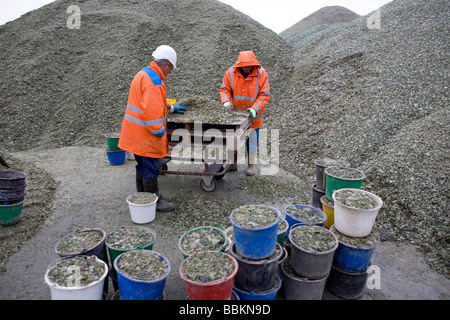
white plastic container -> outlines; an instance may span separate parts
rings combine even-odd
[[[131,153],[127,151],[126,154],[126,158],[127,160],[131,160],[131,161],[135,160],[134,154]]]
[[[155,218],[156,214],[156,204],[158,199],[157,195],[155,201],[151,203],[147,204],[137,204],[133,203],[129,200],[132,195],[130,195],[126,200],[129,206],[130,213],[132,221],[137,224],[144,224],[152,222]]]
[[[105,270],[104,274],[102,275],[100,279],[85,286],[81,286],[65,287],[59,285],[50,280],[48,276],[49,270],[50,272],[50,267],[62,260],[72,258],[70,257],[66,257],[56,260],[49,265],[45,274],[45,283],[49,286],[51,293],[51,300],[102,300],[103,294],[104,282],[108,273],[108,268],[107,264],[103,261],[94,256],[97,262],[101,262],[104,266]]]
[[[383,204],[383,201],[376,195],[367,191],[359,189],[346,188],[334,191],[332,196],[334,201],[334,224],[336,229],[343,234],[352,237],[364,237],[370,234],[379,211]],[[341,203],[335,199],[336,192],[342,191],[343,190],[355,190],[370,195],[377,203],[376,207],[371,209],[352,208]]]

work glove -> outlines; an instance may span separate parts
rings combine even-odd
[[[228,111],[232,106],[232,104],[231,103],[227,101],[227,103],[226,101],[223,105],[227,108]]]
[[[248,108],[247,111],[249,112],[252,119],[255,119],[257,113],[256,112],[253,108]]]
[[[160,132],[156,134],[154,132],[153,134],[158,137],[163,137],[166,130],[165,126],[164,128],[163,126],[163,130]]]
[[[183,114],[185,113],[183,112],[187,110],[187,106],[184,104],[179,104],[175,106],[174,107],[174,113],[178,113]]]

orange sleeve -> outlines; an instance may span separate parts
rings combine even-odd
[[[223,81],[219,89],[220,93],[221,101],[222,104],[228,101],[229,102],[231,102],[232,98],[232,92],[231,87],[232,89],[230,78],[230,69],[228,69],[223,78]]]
[[[260,76],[258,84],[259,88],[259,92],[257,97],[254,103],[253,104],[252,108],[256,110],[258,114],[262,114],[267,103],[269,102],[270,98],[270,89],[269,78],[267,72],[263,69]]]

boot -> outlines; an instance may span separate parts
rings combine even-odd
[[[172,203],[168,202],[166,202],[162,199],[162,195],[159,193],[158,186],[157,178],[151,178],[149,179],[143,179],[143,181],[144,191],[156,194],[158,197],[156,209],[157,211],[164,212],[172,211],[175,207]]]
[[[138,170],[137,172],[136,170],[136,186],[137,192],[144,192],[143,178]]]
[[[246,171],[246,175],[249,176],[253,176],[255,173],[256,154],[257,153],[249,153],[248,156],[248,167]]]

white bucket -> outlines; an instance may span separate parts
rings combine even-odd
[[[105,279],[108,274],[108,267],[106,263],[96,257],[95,258],[97,262],[101,262],[105,266],[105,271],[100,279],[85,286],[77,287],[78,286],[68,287],[63,287],[55,283],[49,279],[48,274],[50,270],[50,267],[62,260],[72,258],[70,257],[65,257],[52,262],[49,266],[45,274],[45,283],[49,286],[51,293],[51,300],[102,300],[103,294],[104,283]]]
[[[134,223],[139,224],[145,224],[151,222],[155,219],[156,213],[156,205],[158,198],[157,196],[155,201],[149,204],[135,204],[129,201],[129,200],[132,195],[130,195],[126,200],[129,206],[130,213],[131,215],[131,219]]]
[[[364,190],[356,189],[361,192],[368,194],[376,200],[377,204],[375,208],[371,209],[352,208],[341,203],[335,199],[335,192],[343,190],[354,190],[350,188],[346,188],[333,191],[334,209],[334,224],[336,229],[343,234],[352,237],[364,237],[370,234],[378,213],[384,202],[379,197],[374,194]]]
[[[135,160],[134,154],[131,153],[127,151],[126,154],[126,159],[129,160]]]

